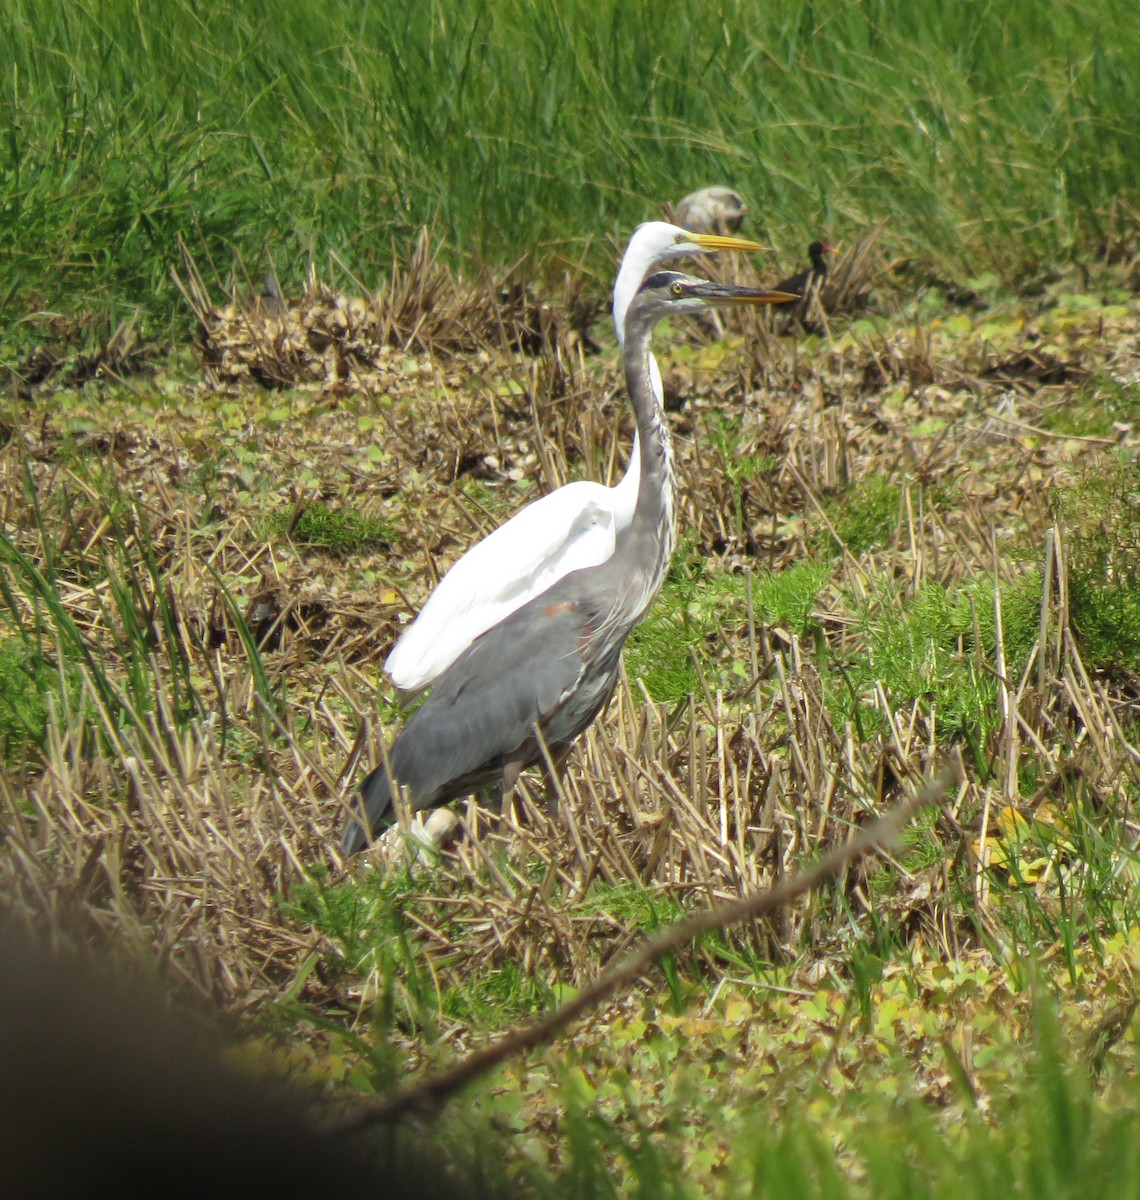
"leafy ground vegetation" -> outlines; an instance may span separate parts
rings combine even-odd
[[[1122,2],[1045,5],[724,4],[715,22],[702,4],[399,4],[41,3],[13,0],[0,31],[0,664],[0,898],[57,937],[89,945],[188,1009],[205,1000],[227,1014],[237,1063],[291,1081],[326,1121],[438,1068],[571,996],[644,938],[692,912],[783,881],[960,757],[963,779],[893,845],[773,916],[699,937],[558,1039],[478,1080],[438,1118],[364,1136],[385,1157],[414,1141],[455,1173],[503,1193],[574,1196],[1113,1196],[1140,1192],[1140,1082],[1135,1066],[1140,748],[1140,311],[1135,224],[1140,28]],[[681,544],[657,605],[629,642],[615,702],[572,754],[559,821],[540,809],[535,779],[506,819],[464,808],[465,834],[439,856],[384,851],[344,864],[336,848],[345,795],[402,717],[377,677],[384,653],[452,560],[523,502],[572,478],[616,479],[632,436],[604,306],[620,236],[687,190],[717,179],[741,188],[776,259],[700,266],[744,282],[773,282],[819,232],[845,244],[821,313],[662,329],[659,346],[680,470]]]

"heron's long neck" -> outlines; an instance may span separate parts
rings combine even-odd
[[[673,458],[670,436],[662,403],[653,384],[650,364],[649,345],[652,323],[639,321],[627,328],[622,360],[628,392],[637,418],[638,442],[636,446],[640,469],[636,501],[628,535],[638,562],[645,570],[643,608],[647,607],[663,581],[675,544],[675,519]]]
[[[623,475],[615,487],[615,512],[620,530],[627,528],[632,521],[640,488],[641,470],[640,432],[635,431],[630,460]],[[647,352],[646,363],[651,391],[658,406],[663,406],[663,384],[658,366],[652,354]]]

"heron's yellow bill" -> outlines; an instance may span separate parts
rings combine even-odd
[[[709,251],[736,250],[752,252],[767,249],[762,245],[754,241],[728,235],[690,233],[687,238],[703,250]]]

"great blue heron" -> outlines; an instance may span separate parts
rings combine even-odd
[[[428,686],[481,634],[572,571],[603,562],[612,555],[617,537],[631,522],[639,486],[639,449],[635,438],[631,460],[623,477],[614,488],[588,481],[574,481],[532,502],[465,553],[451,568],[431,594],[415,621],[404,631],[386,660],[385,669],[393,683],[404,692],[417,692]],[[693,234],[677,226],[658,221],[641,224],[629,240],[613,290],[613,318],[619,345],[624,341],[626,310],[650,269],[677,257],[721,250],[760,250],[759,244],[743,239],[712,234]],[[650,385],[659,402],[663,396],[659,369],[650,355]]]
[[[730,188],[722,186],[709,186],[690,193],[678,203],[674,212],[674,218],[677,224],[695,233],[731,233],[738,230],[749,210],[740,194]]]
[[[822,286],[828,273],[829,267],[824,255],[833,252],[835,248],[823,241],[815,240],[809,244],[808,251],[810,262],[809,269],[798,273],[776,285],[778,290],[792,293],[801,298],[810,299],[811,293]]]
[[[723,305],[784,303],[794,298],[790,294],[714,283],[667,270],[647,278],[627,310],[622,364],[639,434],[640,479],[632,517],[606,561],[571,572],[477,638],[440,677],[391,747],[387,763],[415,811],[421,811],[501,781],[510,789],[522,769],[541,760],[544,745],[556,761],[606,704],[615,684],[623,642],[650,605],[664,577],[674,545],[675,532],[671,443],[663,407],[651,384],[649,346],[652,329],[663,318]],[[392,821],[392,788],[387,768],[380,766],[362,781],[359,808],[344,830],[342,845],[347,855],[365,848],[370,837]]]

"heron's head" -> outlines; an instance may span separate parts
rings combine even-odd
[[[625,316],[630,302],[648,273],[657,266],[683,256],[728,250],[755,251],[765,249],[759,243],[738,237],[708,233],[695,233],[676,225],[661,221],[651,221],[638,226],[629,240],[614,287],[613,298],[613,314],[619,341],[624,337]]]
[[[636,321],[649,326],[666,317],[713,307],[736,305],[758,305],[792,303],[800,298],[793,293],[737,286],[708,281],[689,275],[672,271],[660,271],[646,279],[631,304],[627,319],[630,326]]]

